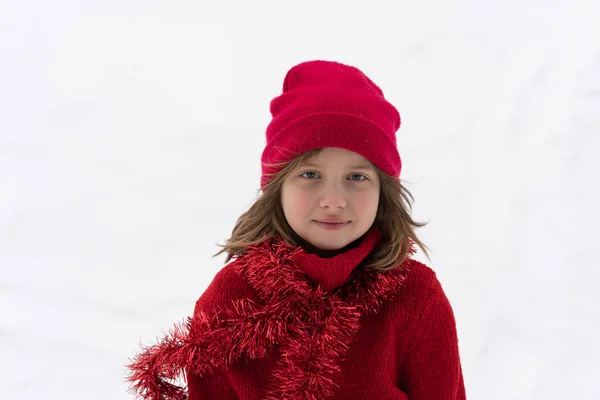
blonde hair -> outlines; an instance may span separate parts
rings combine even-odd
[[[294,247],[298,246],[295,233],[286,221],[281,202],[281,189],[284,181],[290,173],[303,163],[319,153],[323,149],[315,149],[304,153],[290,161],[285,163],[272,165],[278,167],[279,171],[269,177],[269,181],[262,189],[262,193],[246,212],[239,217],[230,237],[224,245],[218,244],[223,248],[212,257],[217,256],[224,252],[228,253],[226,263],[230,261],[233,257],[244,253],[251,246],[276,236],[281,237],[285,242]],[[428,224],[414,221],[410,215],[411,205],[414,199],[410,192],[402,185],[399,179],[389,175],[374,165],[380,180],[380,195],[377,213],[374,224],[383,234],[383,240],[373,251],[365,261],[365,268],[383,272],[399,266],[407,257],[411,240],[425,253],[429,259],[427,248],[416,235],[415,230]]]

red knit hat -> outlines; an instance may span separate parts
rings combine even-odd
[[[357,68],[336,62],[318,60],[301,63],[293,67],[287,72],[283,85],[283,93],[270,102],[270,110],[273,117],[266,131],[266,145],[261,158],[262,166],[261,189],[278,169],[264,165],[286,162],[309,150],[326,147],[337,147],[346,149],[360,154],[391,176],[399,177],[401,169],[401,161],[396,145],[396,132],[400,126],[400,116],[396,108],[385,99],[382,90]]]

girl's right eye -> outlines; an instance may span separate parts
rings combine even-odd
[[[314,176],[310,177],[312,176],[304,176],[307,174],[312,174],[317,175],[316,172],[310,171],[308,171],[303,173],[299,176],[306,177],[308,179],[313,179]]]

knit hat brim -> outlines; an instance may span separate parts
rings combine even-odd
[[[271,145],[264,150],[261,159],[262,161],[275,159],[288,161],[303,153],[307,147],[312,149],[330,147],[343,148],[361,155],[370,160],[379,160],[375,165],[391,176],[399,177],[401,169],[401,160],[397,152],[388,152],[383,154],[376,149],[395,147],[397,146],[381,128],[366,120],[356,115],[337,112],[325,112],[323,113],[313,113],[290,124],[275,137]],[[267,183],[278,168],[263,165],[263,175],[261,179],[261,188]]]

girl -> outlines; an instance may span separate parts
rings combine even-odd
[[[266,146],[262,155],[261,197],[238,220],[231,236],[218,254],[227,252],[227,263],[197,301],[193,316],[180,324],[158,344],[139,353],[130,365],[132,390],[142,399],[303,400],[423,400],[466,399],[453,310],[433,270],[412,258],[417,244],[427,255],[427,251],[413,230],[425,224],[413,221],[409,213],[412,196],[400,183],[401,160],[396,147],[396,133],[400,126],[400,114],[385,98],[379,87],[357,68],[335,62],[313,61],[299,64],[289,70],[283,82],[283,93],[271,101],[272,120],[266,129]],[[187,388],[175,385],[174,378],[186,376]]]

